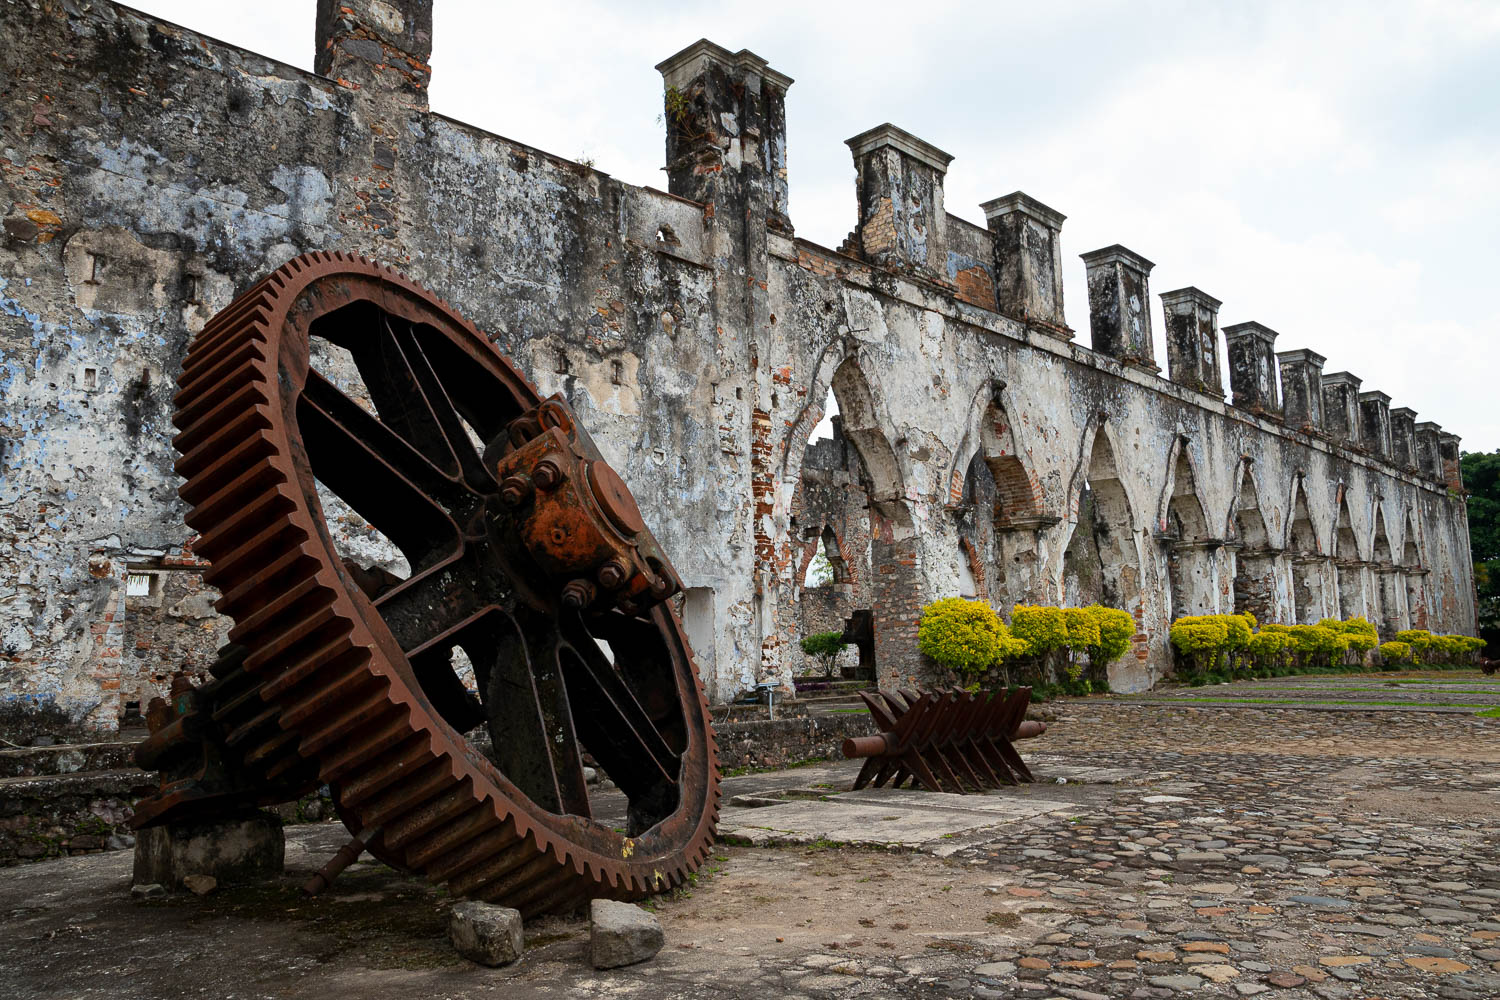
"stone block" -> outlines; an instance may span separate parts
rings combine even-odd
[[[210,823],[172,824],[141,829],[136,836],[133,881],[135,885],[159,884],[171,890],[182,889],[190,876],[210,876],[220,885],[253,883],[281,875],[284,863],[284,837],[279,819],[268,813],[257,810]]]
[[[519,959],[524,950],[523,923],[519,910],[476,901],[466,901],[456,904],[451,910],[449,924],[449,937],[454,947],[463,957],[480,964],[493,967],[509,964]]]
[[[605,969],[640,963],[654,957],[664,945],[664,933],[656,917],[635,905],[611,900],[596,899],[591,904],[590,959],[594,968]]]

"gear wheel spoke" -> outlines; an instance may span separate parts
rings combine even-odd
[[[705,698],[679,620],[665,600],[682,586],[626,490],[560,397],[544,401],[483,334],[414,282],[360,258],[320,252],[290,261],[210,321],[188,351],[176,403],[184,498],[223,611],[236,621],[223,670],[161,710],[145,752],[163,768],[164,790],[142,803],[142,823],[198,818],[242,804],[279,801],[319,782],[330,783],[340,815],[380,859],[447,883],[452,892],[516,906],[528,914],[569,907],[594,896],[629,898],[681,884],[711,846],[719,799],[717,756]],[[583,772],[589,758],[603,768],[629,800],[625,833],[598,819]],[[377,531],[404,557],[404,566],[359,558],[336,545],[363,523]],[[491,750],[464,735],[489,730]]]

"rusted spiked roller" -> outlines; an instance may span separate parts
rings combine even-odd
[[[1015,749],[1012,741],[1041,735],[1046,729],[1045,723],[1025,720],[1031,689],[1022,687],[1008,694],[960,692],[942,693],[903,691],[876,694],[859,692],[881,732],[877,735],[846,739],[842,749],[847,758],[867,758],[853,786],[856,790],[871,783],[880,788],[889,782],[896,788],[907,782],[930,790],[965,793],[1035,780]]]
[[[217,315],[190,346],[176,399],[181,494],[221,610],[237,623],[210,683],[180,686],[151,712],[154,732],[137,753],[143,765],[163,771],[163,788],[137,809],[138,825],[193,820],[290,799],[327,783],[344,823],[377,858],[447,884],[451,893],[515,906],[526,914],[565,910],[593,897],[632,898],[678,885],[703,861],[713,841],[719,801],[719,770],[706,701],[681,624],[667,601],[681,585],[628,491],[559,396],[544,400],[486,337],[423,287],[359,257],[317,252],[288,262]],[[345,506],[390,540],[411,568],[405,576],[344,561],[335,547],[329,518]],[[625,818],[596,819],[585,779],[585,758],[604,770],[629,801]],[[466,654],[476,692],[469,689],[457,649]]]

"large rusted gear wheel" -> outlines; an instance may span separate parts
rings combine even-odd
[[[712,845],[719,803],[719,771],[707,704],[680,622],[666,600],[681,585],[625,488],[559,398],[544,400],[476,328],[423,288],[386,267],[339,253],[313,253],[288,262],[213,318],[189,349],[176,401],[182,495],[222,611],[234,619],[236,699],[211,713],[237,725],[228,738],[264,774],[311,773],[331,786],[340,815],[380,859],[445,883],[453,894],[511,905],[527,914],[566,910],[592,897],[630,898],[674,887],[702,862]],[[406,578],[341,559],[324,513],[331,494],[385,536],[411,566]],[[585,753],[626,794],[629,816],[607,822],[593,817],[584,775]],[[315,367],[317,358],[346,357],[357,369],[367,402],[341,391],[336,364]],[[471,661],[477,697],[453,666],[456,647]],[[151,805],[159,822],[180,802]],[[493,745],[466,736],[488,728]]]

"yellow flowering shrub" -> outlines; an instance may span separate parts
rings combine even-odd
[[[1012,634],[1026,642],[1028,650],[1032,655],[1041,655],[1056,649],[1066,648],[1069,640],[1067,619],[1063,608],[1018,605],[1013,608],[1010,628]]]
[[[1018,655],[1025,650],[1025,645],[1014,638],[986,602],[947,597],[924,607],[918,631],[919,650],[944,667],[965,674],[979,673],[1007,658]]]

